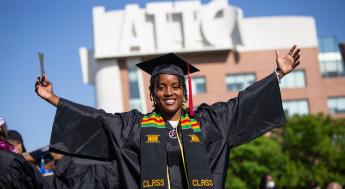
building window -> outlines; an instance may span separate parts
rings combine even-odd
[[[336,113],[345,113],[345,97],[332,97],[327,99],[329,100],[327,101],[328,105],[328,109],[329,113],[333,114]]]
[[[238,91],[243,90],[252,84],[256,81],[256,77],[254,73],[249,73],[251,74],[242,74],[230,75],[226,76],[225,81],[227,88],[228,91]]]
[[[343,76],[345,75],[344,62],[342,58],[341,54],[339,50],[339,46],[337,41],[335,37],[326,37],[322,38],[319,38],[319,56],[320,66],[321,72],[323,77],[336,77]]]
[[[328,36],[330,37],[323,37],[318,39],[319,47],[319,49],[320,53],[335,52],[339,52],[338,43],[335,37]]]
[[[282,78],[280,86],[282,88],[302,88],[306,86],[305,76],[305,72],[302,70],[297,70],[295,71],[290,73],[283,78]]]
[[[305,115],[309,114],[309,105],[307,100],[294,100],[292,101],[284,101],[283,104],[283,108],[286,116],[289,117],[295,115]]]
[[[323,77],[331,77],[344,76],[345,74],[344,68],[343,64],[341,60],[326,60],[324,61],[320,61],[321,72]]]
[[[140,95],[138,77],[138,68],[134,67],[129,67],[128,70],[129,84],[130,102],[130,109],[137,109],[140,111],[142,111],[142,107]]]
[[[206,93],[206,82],[205,77],[195,77],[191,78],[192,80],[192,87],[193,95],[204,93]]]

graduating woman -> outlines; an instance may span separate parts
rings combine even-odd
[[[237,98],[231,99],[226,102],[218,102],[212,105],[202,104],[194,112],[191,104],[189,109],[185,109],[183,105],[187,98],[187,89],[185,83],[185,74],[190,79],[189,74],[199,70],[173,54],[167,54],[139,64],[138,67],[151,75],[150,86],[150,96],[154,104],[154,109],[151,113],[143,114],[137,110],[113,114],[75,103],[59,97],[53,93],[52,83],[44,76],[36,80],[35,89],[39,96],[57,107],[50,143],[51,150],[72,156],[108,161],[116,160],[118,165],[119,173],[120,188],[128,189],[145,188],[153,189],[200,188],[212,188],[217,189],[224,188],[225,180],[228,167],[230,149],[247,142],[281,125],[286,122],[282,105],[279,84],[279,80],[299,65],[300,50],[293,46],[286,56],[281,56],[276,52],[277,69],[267,77],[255,83],[240,93]]]

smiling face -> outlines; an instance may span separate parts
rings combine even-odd
[[[179,120],[181,114],[181,110],[184,99],[183,87],[180,82],[178,76],[174,75],[166,74],[160,74],[159,76],[159,80],[156,84],[154,94],[154,99],[158,108],[159,108],[162,114],[166,119],[171,120]]]

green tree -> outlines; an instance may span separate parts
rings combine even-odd
[[[319,114],[320,115],[298,116],[290,118],[288,123],[284,126],[283,133],[283,151],[289,158],[289,165],[288,163],[285,170],[287,175],[284,179],[280,180],[280,184],[289,188],[305,188],[312,182],[324,185],[331,180],[339,181],[345,181],[345,175],[345,123],[344,119],[334,119],[330,117]],[[293,177],[294,182],[291,181]]]
[[[241,146],[235,149],[231,152],[230,165],[228,172],[227,180],[226,184],[226,188],[236,189],[255,188],[259,185],[260,180],[260,176],[266,173],[271,173],[275,179],[281,176],[281,169],[283,169],[286,162],[287,158],[282,152],[281,146],[279,142],[275,139],[271,137],[261,137],[247,144]]]
[[[345,119],[335,119],[327,116],[321,115],[296,116],[289,118],[289,122],[281,129],[276,129],[270,137],[261,137],[249,143],[232,150],[230,158],[230,167],[228,171],[226,186],[227,189],[255,189],[259,184],[260,176],[265,173],[271,173],[279,188],[287,188],[291,189],[310,188],[310,184],[313,183],[324,185],[330,181],[337,181],[341,183],[345,182]]]

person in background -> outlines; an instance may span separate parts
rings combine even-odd
[[[339,183],[335,182],[331,182],[327,185],[327,189],[342,189],[342,187]]]
[[[265,174],[261,176],[260,184],[259,185],[259,189],[275,189],[276,187],[275,183],[273,179],[272,175],[268,174]]]
[[[312,189],[321,189],[323,188],[319,185],[315,185],[317,186],[313,186]]]
[[[18,131],[14,130],[9,130],[8,133],[8,142],[14,146],[16,150],[16,153],[23,156],[25,160],[26,160],[32,164],[32,165],[36,163],[34,158],[28,153],[27,153],[22,136]]]
[[[15,147],[11,144],[7,142],[8,133],[7,132],[7,126],[4,118],[0,117],[0,189],[36,189],[51,188],[43,184],[42,177],[35,168],[32,167],[23,157],[23,156],[15,153]]]
[[[0,148],[1,150],[15,153],[16,151],[15,147],[6,140],[8,140],[8,136],[7,125],[4,118],[2,117],[0,117]]]
[[[16,150],[16,153],[21,155],[22,154],[26,152],[26,149],[24,145],[23,139],[21,135],[18,131],[14,130],[9,130],[8,133],[8,142],[15,146]]]

